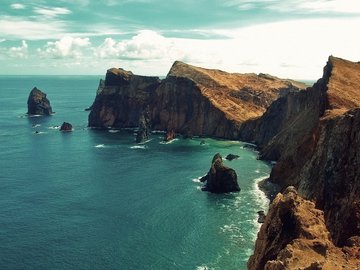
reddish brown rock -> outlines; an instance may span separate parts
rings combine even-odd
[[[63,123],[60,128],[60,131],[69,132],[73,130],[73,128],[71,124],[66,122],[63,122]]]
[[[315,204],[311,201],[305,200],[298,195],[294,187],[288,187],[283,194],[278,194],[271,204],[264,223],[261,228],[256,241],[254,255],[251,256],[248,263],[248,270],[282,270],[305,269],[318,269],[331,270],[346,269],[348,270],[359,269],[360,262],[356,254],[357,249],[353,247],[348,247],[344,250],[336,247],[331,240],[331,236],[325,224],[323,212],[315,208]]]
[[[101,83],[89,117],[89,126],[102,128],[111,126],[115,128],[136,127],[142,108],[148,106],[153,130],[171,130],[186,135],[211,136],[227,138],[237,138],[239,127],[244,121],[261,116],[270,104],[280,96],[290,91],[297,91],[305,86],[289,80],[282,80],[268,75],[264,75],[227,73],[222,71],[200,68],[177,61],[173,65],[166,78],[161,81],[156,77],[138,76],[121,69],[114,69],[108,70],[105,81]]]
[[[167,131],[165,134],[164,139],[165,142],[168,142],[175,139],[176,138],[176,134],[174,130],[169,130],[171,131]]]

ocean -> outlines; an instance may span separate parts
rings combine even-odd
[[[243,142],[219,140],[209,138],[177,139],[167,144],[162,143],[162,134],[153,134],[150,141],[143,145],[135,145],[133,130],[120,130],[100,131],[87,128],[88,111],[83,110],[93,103],[100,76],[0,76],[0,269],[190,269],[194,270],[211,269],[246,269],[246,263],[253,250],[256,236],[260,226],[257,222],[257,210],[267,210],[268,200],[258,188],[257,183],[269,175],[270,165],[256,159],[257,153],[247,147]],[[225,156],[230,153],[239,155],[240,159],[223,162],[237,171],[241,192],[221,195],[203,192],[198,179],[209,171],[212,158],[217,152]],[[46,93],[55,114],[49,117],[27,117],[27,98],[34,85]],[[58,128],[65,120],[74,126],[74,132],[62,133]],[[206,144],[199,144],[204,139]]]

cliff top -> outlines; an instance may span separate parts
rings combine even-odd
[[[242,74],[238,73],[230,73],[219,70],[202,68],[187,64],[180,61],[175,61],[166,78],[177,77],[181,77],[189,79],[195,82],[199,87],[202,94],[208,98],[213,105],[223,111],[226,115],[228,119],[243,122],[247,120],[261,116],[272,102],[280,96],[282,90],[297,90],[307,88],[304,83],[279,78],[265,74],[261,74],[257,75],[253,73]]]
[[[221,70],[213,69],[208,69],[195,66],[179,61],[175,61],[172,66],[167,76],[185,77],[190,79],[199,84],[203,84],[205,86],[215,86],[226,87],[233,90],[237,90],[244,87],[252,87],[255,89],[265,91],[272,88],[285,88],[291,85],[300,89],[306,88],[306,84],[291,80],[278,78],[270,75],[261,73],[258,75],[254,73],[247,73],[243,74],[239,73],[229,73]]]
[[[328,88],[327,93],[328,97],[329,109],[336,110],[331,113],[335,114],[342,113],[343,111],[355,108],[360,107],[360,62],[353,62],[332,56],[330,56],[326,67],[324,68],[331,70],[329,81],[327,85]]]

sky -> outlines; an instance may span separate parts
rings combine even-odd
[[[242,0],[61,0],[54,1],[44,0],[22,1],[0,0],[0,75],[104,75],[107,69],[114,67],[130,70],[137,74],[165,76],[175,60],[203,67],[220,69],[230,72],[251,73],[267,73],[284,78],[314,80],[322,77],[322,70],[329,56],[332,55],[354,61],[360,61],[360,0],[256,0],[252,1]]]

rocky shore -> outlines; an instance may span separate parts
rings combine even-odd
[[[100,82],[99,88],[89,116],[89,126],[99,128],[115,128],[138,127],[142,111],[147,107],[152,130],[170,131],[188,136],[209,136],[246,141],[257,144],[261,159],[277,161],[267,182],[277,184],[282,192],[274,198],[257,238],[255,250],[248,263],[249,269],[360,269],[360,155],[358,150],[360,146],[360,64],[330,56],[324,70],[323,77],[310,87],[290,80],[282,80],[265,74],[234,74],[192,66],[181,62],[175,62],[164,81],[154,77],[139,76],[121,69],[111,69],[107,71],[105,81]]]

